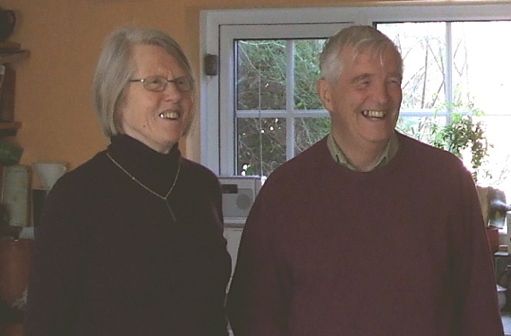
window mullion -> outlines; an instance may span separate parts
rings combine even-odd
[[[294,40],[288,40],[286,44],[287,61],[286,64],[286,112],[287,116],[286,121],[286,156],[288,160],[294,157],[295,147],[294,143],[295,135],[294,100],[294,88],[295,84],[294,73],[294,64],[295,42]]]
[[[446,56],[445,66],[446,68],[444,81],[445,81],[446,98],[447,118],[448,125],[451,121],[452,106],[455,102],[454,103],[453,82],[453,66],[454,62],[453,57],[452,34],[452,27],[451,22],[446,22],[446,48],[445,50]]]

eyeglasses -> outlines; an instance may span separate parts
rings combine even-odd
[[[128,82],[139,82],[143,84],[144,88],[150,91],[159,92],[164,91],[167,87],[169,83],[174,83],[174,84],[179,92],[187,92],[192,90],[193,85],[193,81],[190,77],[186,76],[181,77],[171,80],[166,78],[162,76],[149,76],[142,79],[132,79]]]

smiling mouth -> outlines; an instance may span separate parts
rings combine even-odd
[[[362,111],[363,116],[364,116],[367,118],[383,119],[385,117],[387,113],[383,111],[375,110],[366,110]]]
[[[181,115],[180,112],[174,111],[170,112],[161,113],[160,112],[159,117],[165,119],[175,120],[179,119]]]

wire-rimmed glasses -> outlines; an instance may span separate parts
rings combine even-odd
[[[132,79],[128,82],[139,82],[143,84],[144,88],[150,91],[159,92],[164,91],[167,87],[169,83],[174,83],[174,84],[179,92],[187,92],[192,90],[193,86],[193,81],[190,77],[186,76],[181,77],[173,79],[169,79],[165,77],[161,76],[149,76],[142,79]]]

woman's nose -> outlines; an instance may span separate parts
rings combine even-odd
[[[163,92],[165,96],[166,99],[171,100],[179,101],[181,99],[182,95],[182,94],[178,89],[175,83],[173,82],[168,82],[167,86]]]

